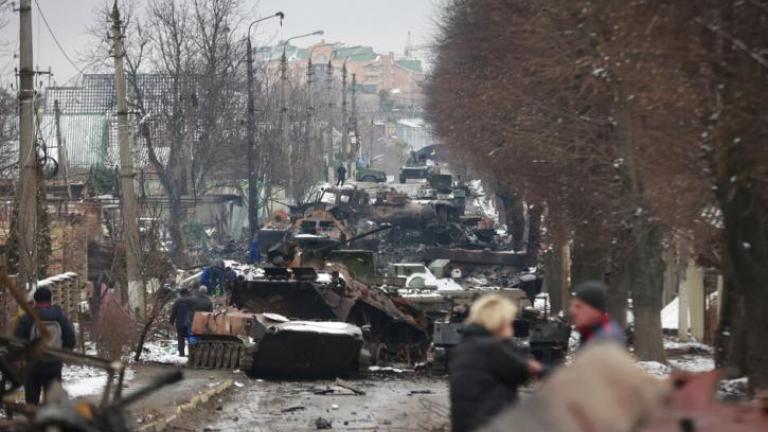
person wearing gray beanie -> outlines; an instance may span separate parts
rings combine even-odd
[[[573,325],[580,334],[580,347],[597,342],[611,342],[626,346],[626,337],[620,325],[609,317],[607,310],[607,286],[603,281],[589,280],[577,284],[573,294],[569,310]]]

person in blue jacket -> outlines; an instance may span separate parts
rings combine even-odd
[[[259,242],[257,238],[255,238],[249,243],[248,264],[258,264],[261,260],[261,254]]]
[[[214,264],[214,265],[206,267],[203,271],[200,282],[200,286],[204,286],[208,288],[209,295],[214,295],[215,291],[223,281],[224,270],[223,265],[219,268],[219,263]]]
[[[76,344],[76,338],[73,325],[60,307],[52,304],[52,293],[48,287],[40,287],[35,292],[33,296],[35,302],[34,307],[51,337],[48,341],[49,348],[73,350]],[[30,404],[39,404],[41,393],[49,387],[52,382],[62,380],[62,370],[63,364],[61,360],[48,358],[42,358],[32,365],[24,385],[26,402]],[[31,341],[40,337],[40,331],[30,315],[24,315],[20,320],[14,332],[16,338]]]

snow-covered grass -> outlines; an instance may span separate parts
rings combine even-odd
[[[145,342],[141,357],[141,361],[176,365],[183,365],[187,363],[187,357],[178,357],[177,341],[174,340],[160,339]]]
[[[676,351],[686,353],[684,352],[692,353],[696,352],[701,353],[713,354],[714,350],[711,346],[695,341],[682,342],[677,339],[673,338],[665,338],[664,342],[664,346],[665,350],[670,351]]]
[[[71,397],[82,397],[100,395],[105,387],[107,380],[107,374],[104,370],[98,369],[88,366],[77,366],[65,365],[63,371],[63,387]],[[134,373],[132,369],[127,369],[124,378],[124,384],[133,379]]]
[[[687,355],[674,359],[669,359],[668,364],[652,361],[644,361],[638,362],[638,366],[650,374],[655,376],[666,377],[675,369],[690,372],[707,372],[715,369],[714,361],[711,357],[698,355]]]
[[[718,398],[722,400],[740,400],[747,397],[748,385],[748,377],[739,378],[728,380],[721,380],[718,393]]]

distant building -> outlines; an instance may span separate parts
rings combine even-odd
[[[411,151],[417,151],[429,145],[437,144],[430,125],[420,118],[412,118],[410,119],[402,119],[397,121],[396,130],[396,134],[399,141],[405,142],[409,146]]]
[[[342,68],[346,62],[349,82],[351,84],[352,74],[356,75],[358,90],[364,93],[375,94],[386,92],[398,103],[404,105],[422,105],[424,98],[422,87],[425,76],[424,67],[420,59],[408,58],[397,58],[393,52],[383,54],[375,52],[373,48],[368,46],[346,46],[341,43],[331,43],[322,41],[307,48],[300,48],[290,45],[285,47],[289,76],[295,82],[307,79],[307,69],[311,55],[314,77],[320,83],[327,72],[328,62],[333,66],[335,77],[340,77]],[[268,60],[271,71],[277,72],[282,54],[282,45],[275,47],[265,47],[259,51],[262,59]]]

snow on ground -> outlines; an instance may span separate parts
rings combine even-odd
[[[183,365],[187,363],[187,357],[179,357],[178,355],[177,340],[154,340],[145,342],[141,357],[141,361],[176,365]]]
[[[670,365],[677,369],[692,372],[707,372],[715,369],[714,359],[709,355],[683,355],[681,357],[669,360]]]
[[[748,377],[743,377],[730,380],[721,380],[718,393],[718,398],[722,400],[739,400],[747,398],[748,386]]]
[[[651,375],[666,377],[675,369],[691,372],[707,372],[715,369],[713,354],[714,350],[711,346],[695,341],[689,341],[683,342],[676,338],[666,337],[663,343],[669,357],[668,364],[664,364],[652,361],[646,362],[638,362],[639,366]]]
[[[81,397],[97,395],[101,394],[107,382],[107,375],[106,371],[88,366],[83,366],[65,365],[62,376],[64,388],[71,397]],[[127,369],[124,378],[124,382],[128,382],[133,379],[134,373],[132,369]]]
[[[442,278],[438,279],[432,272],[425,268],[423,272],[414,273],[407,277],[405,287],[414,288],[418,286],[422,286],[426,289],[435,289],[439,291],[460,291],[465,290],[463,286],[450,278]]]
[[[664,346],[665,350],[669,351],[673,351],[695,353],[702,353],[713,354],[714,350],[711,346],[695,341],[682,342],[677,339],[673,338],[665,338],[664,342]]]
[[[668,360],[669,365],[653,361],[644,361],[638,362],[638,366],[651,375],[662,377],[667,377],[674,369],[690,372],[707,372],[715,369],[714,361],[711,356],[697,355],[685,355],[680,357]]]

